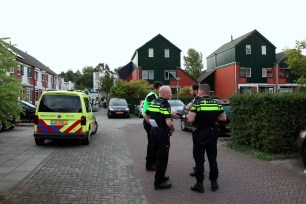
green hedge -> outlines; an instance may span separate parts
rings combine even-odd
[[[239,145],[243,145],[266,152],[275,153],[290,153],[296,151],[296,139],[300,131],[306,127],[306,94],[296,93],[290,93],[286,94],[253,94],[249,95],[247,94],[235,95],[231,97],[230,102],[232,111],[231,114],[231,121],[230,123],[232,135],[232,142]]]

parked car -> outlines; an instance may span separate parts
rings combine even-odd
[[[36,108],[37,107],[32,104],[28,102],[21,100],[19,101],[18,101],[20,105],[23,109],[23,111],[24,112],[20,113],[20,121],[23,122],[33,122],[34,120],[34,119]]]
[[[169,103],[171,107],[171,111],[172,113],[175,112],[181,115],[184,113],[184,107],[185,105],[181,100],[177,99],[172,99],[167,101],[169,102]]]
[[[216,99],[214,100],[218,100],[220,104],[222,104],[224,110],[227,116],[227,120],[225,121],[218,121],[216,124],[220,131],[220,135],[221,137],[225,137],[229,136],[230,130],[229,126],[231,111],[230,105],[229,101],[224,101]],[[189,111],[184,110],[183,115],[181,118],[181,130],[186,131],[193,131],[196,129],[193,123],[188,122],[187,117]]]
[[[306,130],[304,130],[300,132],[298,137],[297,140],[297,145],[298,151],[302,156],[303,163],[305,168],[306,168]]]
[[[107,113],[108,118],[117,117],[124,117],[129,118],[130,116],[130,110],[127,103],[126,99],[116,98],[111,98],[109,102]]]
[[[141,118],[143,117],[142,113],[144,100],[141,100],[138,105],[135,105],[135,109],[134,112],[135,116],[139,116],[137,117]]]

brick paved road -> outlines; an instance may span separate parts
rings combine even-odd
[[[306,203],[306,176],[273,163],[255,160],[249,156],[227,149],[219,142],[218,158],[220,173],[219,181],[220,189],[214,193],[210,191],[208,179],[204,181],[205,193],[201,194],[191,191],[190,186],[196,181],[188,175],[194,163],[192,157],[191,133],[180,131],[176,120],[177,131],[171,137],[171,143],[169,163],[167,172],[173,185],[172,189],[155,191],[153,187],[154,172],[145,171],[146,136],[142,126],[142,119],[137,118],[123,119],[107,119],[104,108],[98,115],[99,129],[97,135],[93,136],[92,143],[88,146],[84,146],[74,143],[67,143],[60,145],[53,142],[47,145],[57,147],[57,152],[24,184],[18,186],[10,192],[10,198],[17,203],[154,203],[277,203]],[[208,174],[208,167],[205,163],[206,177]]]
[[[34,175],[24,184],[16,187],[10,194],[10,199],[17,203],[91,203],[147,203],[140,180],[137,178],[125,139],[120,128],[124,125],[126,120],[108,120],[104,111],[97,113],[97,117],[99,124],[99,129],[96,135],[92,136],[92,143],[88,146],[84,146],[77,143],[68,142],[60,145],[55,143],[48,144],[48,146],[58,146],[57,151],[39,171]]]

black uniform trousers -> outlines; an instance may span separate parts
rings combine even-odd
[[[152,140],[150,135],[151,129],[151,125],[149,124],[144,120],[143,119],[143,124],[145,131],[146,129],[147,134],[147,138],[148,142],[147,147],[146,164],[146,168],[150,168],[152,165],[156,165],[157,153],[154,149],[153,146]]]
[[[204,160],[205,150],[206,152],[210,169],[209,175],[209,179],[212,181],[216,181],[218,177],[218,172],[219,174],[216,158],[217,160],[217,136],[212,128],[208,129],[202,130],[197,130],[193,132],[192,137],[193,135],[193,155],[196,165],[195,175],[197,182],[203,182],[204,180],[204,166],[205,158]]]
[[[156,150],[157,154],[156,170],[154,186],[161,184],[164,180],[165,175],[168,163],[169,152],[170,144],[170,137],[165,129],[156,127],[152,127],[151,130],[151,135],[154,149]]]

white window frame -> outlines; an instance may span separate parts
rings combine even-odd
[[[273,70],[272,68],[262,68],[262,77],[265,78],[273,78],[274,75]]]
[[[149,48],[148,53],[149,57],[152,57],[153,59],[154,55],[154,49],[153,48]]]
[[[154,70],[143,70],[142,73],[142,79],[149,80],[154,80]]]
[[[262,50],[262,55],[266,55],[267,49],[266,51],[266,46],[264,45],[261,46]]]
[[[240,70],[239,74],[241,78],[251,77],[251,68],[241,67],[240,66]],[[245,76],[241,76],[241,71],[244,70],[245,70]]]
[[[174,70],[165,70],[164,72],[164,76],[165,80],[169,80],[170,78],[170,74],[172,74],[174,79],[176,79],[176,71]]]
[[[246,54],[251,54],[251,45],[246,45]]]
[[[170,58],[170,49],[165,49],[164,52],[165,58]]]

